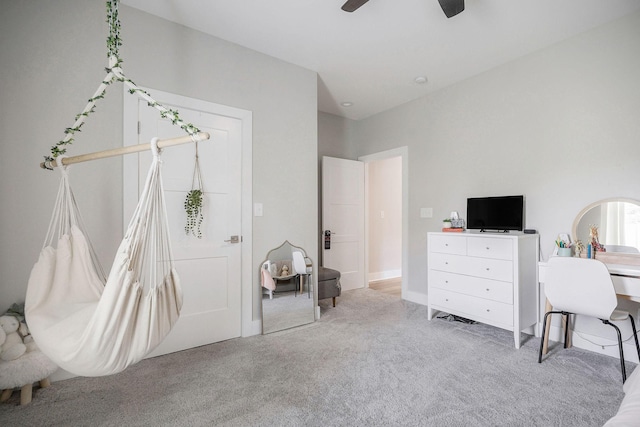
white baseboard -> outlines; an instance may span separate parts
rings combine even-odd
[[[246,337],[258,335],[262,334],[262,321],[258,319],[259,320],[252,320],[248,333],[244,333],[243,332],[242,337]]]
[[[53,373],[49,378],[51,382],[55,383],[56,382],[73,378],[75,378],[77,375],[71,373],[61,368],[57,368],[59,369]]]
[[[368,273],[368,279],[370,282],[403,277],[402,276],[402,269],[396,269],[394,270],[390,270],[379,272]]]

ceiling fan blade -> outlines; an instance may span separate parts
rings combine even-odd
[[[369,1],[370,0],[347,0],[342,7],[342,10],[348,12],[353,12]]]
[[[464,0],[438,0],[443,11],[448,19],[458,14],[463,11],[465,7]]]

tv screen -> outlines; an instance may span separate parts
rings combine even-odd
[[[524,215],[524,196],[512,196],[473,198],[467,198],[467,229],[473,229],[499,231],[515,230],[519,231],[523,231]]]

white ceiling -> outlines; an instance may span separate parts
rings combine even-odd
[[[319,110],[353,119],[362,119],[415,99],[442,88],[640,9],[640,0],[466,0],[466,10],[447,20],[436,0],[371,0],[353,13],[342,12],[341,7],[345,0],[120,0],[124,4],[317,72]],[[413,79],[424,75],[429,81],[425,84],[416,84]],[[353,106],[347,108],[339,104],[352,101]]]

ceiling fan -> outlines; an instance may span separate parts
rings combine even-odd
[[[448,19],[458,14],[464,10],[464,0],[438,0],[438,1]],[[342,10],[349,12],[353,12],[369,1],[370,0],[347,0],[342,7]]]

